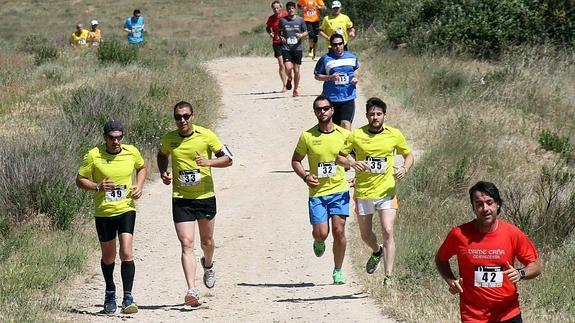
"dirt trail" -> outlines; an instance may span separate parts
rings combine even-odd
[[[104,288],[98,262],[90,263],[92,275],[77,286],[70,305],[78,309],[71,317],[82,321],[129,320],[164,322],[186,320],[218,322],[329,322],[386,322],[385,317],[357,280],[349,261],[351,251],[348,247],[344,269],[348,283],[338,286],[332,284],[331,272],[333,264],[330,248],[322,258],[315,258],[312,249],[311,227],[307,215],[307,187],[291,172],[290,159],[299,133],[316,123],[310,104],[321,89],[321,83],[313,79],[313,62],[306,59],[303,64],[300,97],[292,98],[290,93],[275,93],[280,86],[275,60],[271,58],[232,58],[209,62],[208,67],[218,80],[223,92],[222,116],[214,129],[235,154],[234,166],[226,169],[215,169],[214,174],[218,204],[215,237],[216,244],[215,265],[218,280],[214,289],[208,290],[202,285],[200,269],[197,276],[203,305],[195,310],[183,307],[183,298],[186,288],[180,263],[180,250],[171,219],[171,188],[158,181],[147,183],[143,198],[139,201],[135,238],[136,275],[134,293],[141,312],[131,316],[120,315],[110,318],[100,314]],[[121,292],[119,264],[117,261],[115,279]],[[356,124],[362,124],[361,109],[357,109]],[[355,225],[352,218],[348,225]]]

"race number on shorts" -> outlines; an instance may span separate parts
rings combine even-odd
[[[500,266],[476,266],[474,273],[474,287],[486,287],[491,288],[498,287],[502,287],[503,283],[503,268]]]
[[[321,162],[317,164],[319,165],[317,170],[318,178],[322,178],[329,177],[337,175],[336,174],[337,167],[336,162]]]
[[[119,185],[110,191],[106,191],[105,193],[105,197],[106,201],[118,201],[123,199],[127,197],[127,186],[125,185]]]
[[[182,186],[191,186],[200,184],[201,180],[201,175],[199,170],[197,169],[193,169],[195,170],[183,170],[179,172],[179,179]]]
[[[368,164],[368,169],[370,173],[384,173],[386,172],[387,166],[386,157],[367,157],[366,160],[367,166]]]

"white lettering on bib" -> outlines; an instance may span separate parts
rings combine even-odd
[[[298,43],[298,41],[297,37],[293,36],[287,38],[286,43],[289,45],[294,45]]]
[[[368,168],[370,173],[385,173],[387,169],[387,166],[386,157],[367,157],[366,161],[368,165]]]
[[[317,170],[318,178],[322,178],[335,176],[336,174],[337,167],[336,162],[322,162],[318,163],[318,168]]]
[[[314,16],[315,14],[315,10],[311,9],[309,10],[307,10],[307,16]]]
[[[503,283],[503,268],[500,266],[476,266],[474,273],[474,287],[486,287],[491,288],[498,287],[502,287]]]
[[[349,83],[349,76],[345,74],[340,74],[337,80],[335,80],[335,84],[340,85],[344,85]]]
[[[127,186],[125,185],[118,185],[120,186],[116,186],[113,190],[105,192],[105,197],[106,201],[118,201],[126,198],[127,196]]]
[[[135,37],[140,37],[141,35],[141,28],[139,27],[133,27],[132,30],[132,36]]]
[[[86,44],[86,40],[84,39],[79,39],[78,42],[79,45],[85,45]]]
[[[199,170],[197,169],[193,169],[195,170],[183,170],[179,172],[180,177],[179,178],[180,182],[182,186],[191,186],[200,184],[201,180],[201,174]]]

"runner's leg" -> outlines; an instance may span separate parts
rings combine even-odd
[[[282,82],[282,92],[285,92],[286,90],[285,85],[287,81],[287,76],[285,68],[285,65],[283,61],[283,57],[281,55],[277,57],[277,59],[279,68],[278,72],[281,80]]]
[[[121,272],[123,287],[124,295],[131,294],[132,290],[135,273],[135,266],[133,260],[133,235],[129,233],[119,233],[120,250],[121,268]]]
[[[327,238],[329,234],[329,226],[328,222],[323,222],[321,223],[312,225],[313,229],[312,230],[312,235],[315,241],[325,241]]]
[[[196,262],[194,251],[195,222],[196,221],[187,221],[185,222],[181,222],[175,223],[176,232],[181,245],[181,260],[184,273],[186,281],[188,288],[195,288],[195,284]]]
[[[394,228],[394,222],[396,215],[397,209],[385,209],[383,210],[378,210],[382,226],[383,243],[384,251],[384,263],[385,275],[391,275],[393,270],[395,253]]]
[[[294,65],[293,63],[294,77],[294,91],[298,90],[300,78],[300,64],[295,63]]]
[[[213,240],[215,222],[215,218],[211,220],[205,219],[199,219],[198,222],[199,233],[201,242],[201,247],[203,251],[204,261],[204,266],[211,267],[212,265],[215,246],[214,239]]]
[[[106,291],[115,291],[116,287],[113,278],[113,273],[115,265],[116,251],[116,239],[112,239],[112,240],[104,242],[100,242],[101,252],[102,252],[101,263],[101,267],[102,271],[106,284]]]
[[[362,240],[371,248],[373,252],[379,252],[379,246],[377,243],[377,238],[372,229],[372,224],[373,214],[368,214],[366,215],[358,215],[357,218],[358,223]]]
[[[346,218],[342,216],[335,215],[331,217],[332,223],[332,234],[334,241],[333,247],[334,261],[334,268],[341,269],[342,267],[345,254],[346,246],[345,228]]]

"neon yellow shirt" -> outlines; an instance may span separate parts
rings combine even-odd
[[[70,43],[71,43],[79,47],[88,47],[87,39],[88,37],[89,31],[85,29],[82,29],[81,34],[78,36],[75,31],[72,34],[70,38]]]
[[[322,21],[320,28],[325,34],[329,37],[335,33],[341,34],[344,38],[344,44],[348,44],[349,36],[347,30],[353,27],[353,23],[347,15],[341,13],[336,16],[325,16]],[[329,47],[330,43],[328,38],[327,42]]]
[[[100,145],[90,150],[85,156],[78,172],[80,176],[87,178],[97,183],[101,183],[106,176],[116,184],[116,189],[110,192],[98,192],[94,194],[95,210],[95,217],[113,217],[129,211],[135,210],[135,204],[130,194],[132,185],[132,175],[135,169],[141,169],[144,165],[144,161],[138,149],[132,145],[122,144],[122,150],[117,154],[111,154],[106,151],[106,145]]]
[[[361,161],[366,161],[369,167],[368,171],[356,172],[355,193],[355,197],[362,199],[376,199],[395,195],[395,181],[393,168],[395,152],[402,155],[410,154],[410,150],[402,133],[397,129],[384,125],[382,132],[375,134],[368,131],[368,124],[366,126],[356,129],[352,132],[341,151],[342,155],[347,155],[353,150],[356,155],[356,160]]]
[[[343,168],[335,163],[336,157],[346,141],[351,132],[334,124],[335,129],[329,133],[321,133],[317,125],[301,134],[296,147],[295,152],[301,156],[307,156],[308,160],[310,173],[318,176],[319,184],[316,188],[309,188],[309,197],[315,197],[328,195],[349,190],[345,177]]]
[[[199,154],[207,159],[212,159],[212,154],[222,150],[223,144],[211,130],[197,125],[193,125],[193,131],[192,135],[185,137],[180,136],[177,130],[168,133],[162,139],[160,149],[161,153],[167,156],[172,154],[173,198],[199,199],[203,199],[215,196],[213,181],[210,167],[202,166],[198,166],[195,161],[195,157]]]

